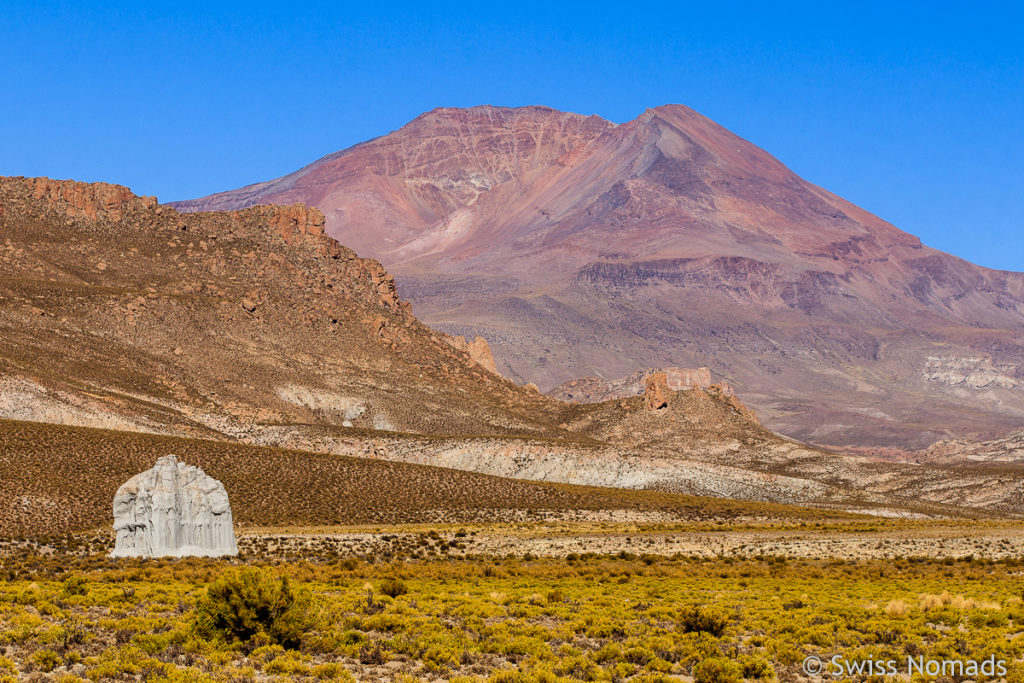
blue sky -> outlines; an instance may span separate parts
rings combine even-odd
[[[1024,9],[1007,4],[879,3],[587,3],[397,3],[377,10],[374,3],[56,3],[7,0],[0,9],[0,80],[5,90],[0,113],[0,173],[115,182],[166,201],[193,197],[282,175],[335,150],[387,132],[435,106],[542,104],[623,122],[650,107],[672,102],[685,103],[772,153],[798,173],[921,237],[926,243],[987,266],[1024,271],[1024,89]]]

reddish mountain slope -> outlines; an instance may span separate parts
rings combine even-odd
[[[684,106],[657,107],[622,125],[539,107],[440,109],[424,114],[400,130],[324,158],[284,178],[176,205],[183,210],[232,209],[259,203],[305,201],[324,211],[330,235],[385,264],[420,318],[448,333],[486,337],[503,374],[548,390],[577,376],[621,377],[644,367],[707,365],[730,382],[771,428],[819,443],[921,447],[948,436],[993,436],[1024,424],[1024,275],[988,270],[922,245],[919,240],[795,175],[772,156]]]

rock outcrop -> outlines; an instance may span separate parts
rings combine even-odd
[[[198,468],[178,461],[173,454],[158,459],[154,467],[131,478],[118,489],[113,502],[116,542],[112,557],[215,556],[236,555],[237,551],[230,506],[224,486]]]
[[[129,208],[156,208],[157,202],[155,197],[137,197],[127,187],[106,183],[87,183],[38,177],[36,178],[13,178],[7,182],[21,182],[25,193],[57,213],[72,218],[84,218],[90,220],[108,219],[114,221],[121,220]],[[0,202],[0,216],[4,215],[3,202]]]
[[[482,336],[476,336],[471,342],[462,336],[445,335],[445,340],[453,347],[468,354],[472,360],[490,372],[495,374],[499,374],[496,365],[495,360],[489,346],[488,342]]]
[[[309,242],[317,247],[321,255],[333,258],[340,258],[346,255],[347,250],[340,244],[326,235],[325,228],[325,217],[319,209],[307,207],[303,202],[290,205],[259,205],[237,213],[239,223],[249,218],[254,217],[278,231],[283,241],[289,245],[301,240]]]
[[[1024,431],[1018,431],[999,439],[984,441],[973,441],[962,439],[951,439],[937,442],[925,450],[910,454],[902,454],[899,459],[932,465],[961,465],[968,462],[999,463],[1012,463],[1015,467],[1024,461]]]
[[[644,396],[644,405],[647,410],[658,410],[667,407],[668,403],[670,390],[667,383],[665,373],[659,372],[653,374],[647,378]]]
[[[713,384],[711,370],[706,367],[694,369],[674,367],[652,368],[638,371],[626,377],[615,380],[605,380],[594,376],[567,381],[548,394],[560,400],[573,401],[580,403],[591,403],[621,399],[644,394],[649,380],[654,375],[661,374],[668,389],[675,391],[686,391],[694,389],[705,389]],[[727,384],[721,383],[722,390],[731,396],[732,390]]]

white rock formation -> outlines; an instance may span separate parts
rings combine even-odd
[[[224,485],[198,468],[178,461],[173,454],[158,459],[154,467],[131,478],[118,489],[113,502],[116,542],[112,557],[213,556],[236,555],[237,549],[230,506]]]

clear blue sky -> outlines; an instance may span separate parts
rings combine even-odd
[[[660,103],[683,102],[771,152],[797,172],[922,238],[926,243],[991,267],[1024,271],[1024,12],[1012,3],[779,4],[775,3],[456,3],[381,4],[274,3],[59,3],[6,0],[0,8],[0,81],[4,89],[0,118],[0,173],[115,182],[166,201],[193,197],[283,175],[334,150],[388,132],[434,106],[541,104],[623,122]]]

